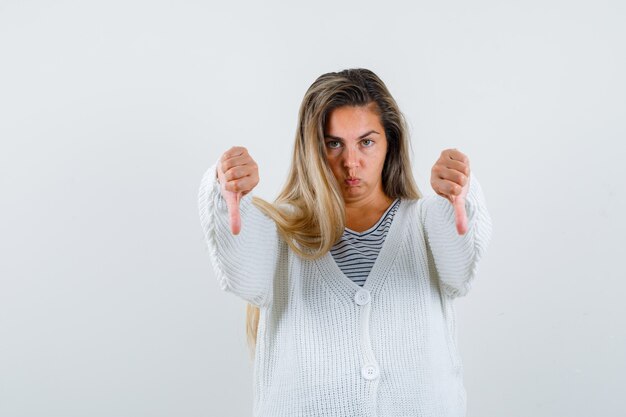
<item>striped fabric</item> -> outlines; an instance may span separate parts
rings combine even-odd
[[[359,233],[346,227],[344,233],[340,239],[331,249],[331,253],[335,261],[343,273],[358,285],[363,286],[374,264],[382,246],[394,216],[398,208],[400,200],[396,199],[389,207],[374,226],[367,230]]]

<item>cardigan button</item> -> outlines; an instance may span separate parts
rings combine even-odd
[[[379,374],[378,368],[374,365],[369,364],[362,367],[361,372],[363,377],[368,380],[372,380],[377,378]]]
[[[355,297],[355,302],[359,305],[364,305],[370,302],[371,297],[370,296],[370,292],[365,289],[361,289],[356,292]]]

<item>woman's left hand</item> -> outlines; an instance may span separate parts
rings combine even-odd
[[[434,165],[431,171],[431,186],[437,194],[446,198],[453,204],[455,211],[455,216],[457,231],[460,235],[466,234],[467,228],[467,217],[465,207],[465,200],[469,187],[469,177],[470,173],[469,160],[466,155],[456,149],[447,149],[442,152],[440,157]]]

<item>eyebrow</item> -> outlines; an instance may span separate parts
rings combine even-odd
[[[363,134],[358,138],[361,139],[373,133],[380,134],[380,133],[374,130],[372,130],[368,132]],[[335,140],[344,140],[343,138],[334,136],[327,134],[323,137]]]

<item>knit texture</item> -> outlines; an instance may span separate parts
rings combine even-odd
[[[453,206],[448,200],[436,194],[416,200],[402,200],[377,258],[362,288],[343,274],[329,252],[317,260],[305,260],[296,255],[279,235],[275,223],[252,204],[250,192],[240,200],[242,227],[239,235],[231,235],[225,201],[221,196],[214,164],[204,173],[199,190],[199,212],[209,254],[220,288],[259,307],[260,313],[255,354],[253,384],[254,401],[253,414],[258,417],[381,416],[464,417],[466,408],[466,393],[463,382],[463,368],[458,351],[454,298],[467,294],[477,274],[478,264],[491,239],[491,219],[476,175],[472,172],[466,202],[469,229],[465,235],[457,235]]]

